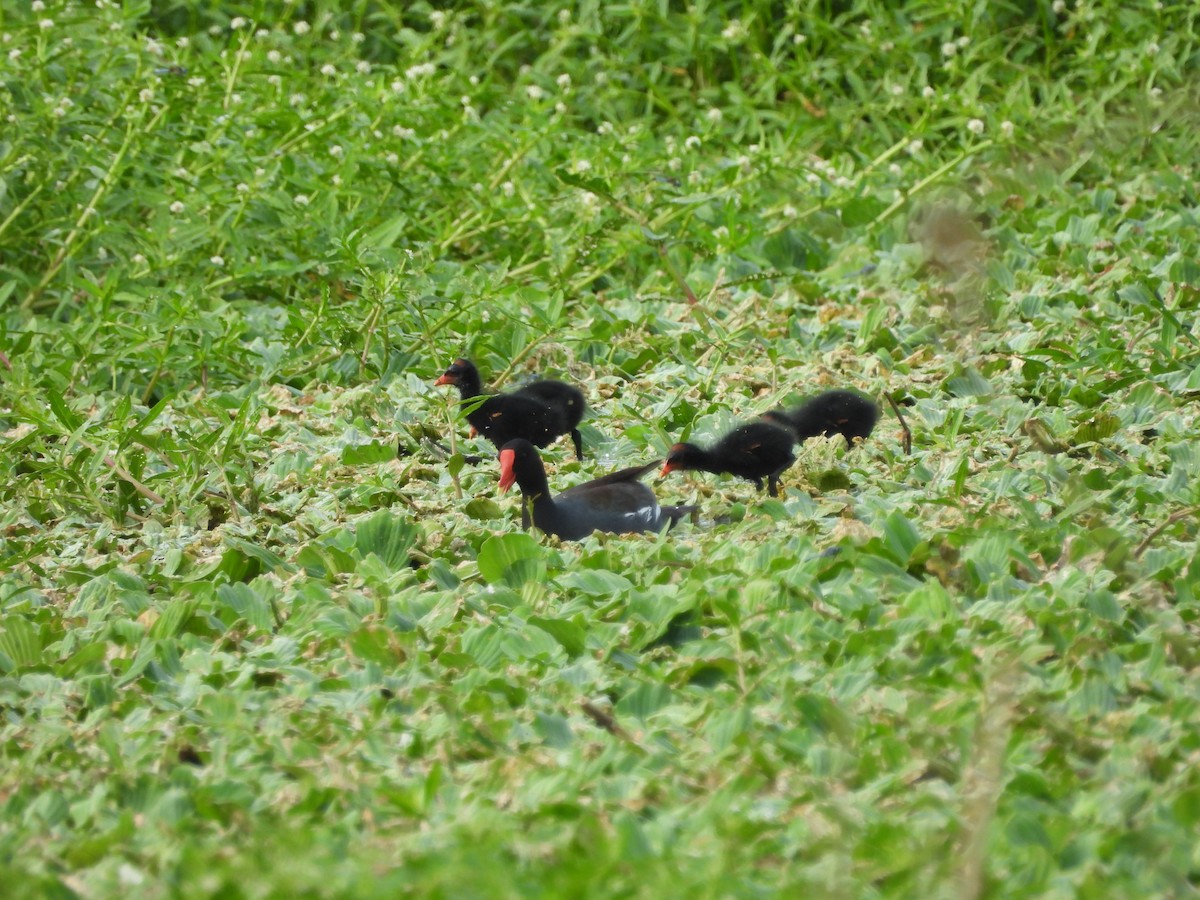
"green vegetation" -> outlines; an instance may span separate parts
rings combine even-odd
[[[469,0],[443,11],[418,2],[39,2],[0,6],[0,881],[8,897],[683,896],[1184,896],[1200,885],[1200,560],[1196,539],[1200,498],[1200,237],[1197,7],[1189,2],[807,2],[587,2],[569,9]],[[702,520],[665,535],[561,542],[519,532],[515,497],[499,497],[491,448],[468,441],[453,391],[430,386],[448,362],[465,352],[499,385],[537,373],[581,383],[592,405],[581,463],[564,440],[544,454],[557,487],[661,456],[675,439],[708,440],[733,422],[835,385],[895,398],[913,431],[908,455],[890,409],[866,447],[810,440],[776,501],[733,479],[677,474],[654,484],[664,502],[700,504]],[[426,438],[454,443],[448,460]]]

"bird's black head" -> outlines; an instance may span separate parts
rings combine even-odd
[[[478,371],[472,362],[464,358],[457,358],[436,381],[434,386],[449,385],[465,385],[480,381]]]
[[[703,451],[694,444],[686,443],[677,443],[670,448],[664,466],[660,473],[660,477],[664,476],[673,471],[692,469]]]

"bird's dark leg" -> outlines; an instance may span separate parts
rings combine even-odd
[[[770,492],[772,497],[778,497],[781,485],[781,476],[791,463],[785,465],[770,475]]]
[[[571,436],[577,455],[577,459],[582,460],[583,456],[582,441],[582,437],[580,432],[577,428],[571,431]]]
[[[763,490],[763,482],[762,478],[754,478],[753,482],[755,485],[757,490]]]

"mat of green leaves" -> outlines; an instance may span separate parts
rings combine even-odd
[[[1192,3],[734,3],[430,4],[37,1],[0,8],[0,785],[0,882],[7,897],[1187,896],[1200,882],[1199,442],[1197,12]],[[431,385],[455,356],[470,356],[501,390],[538,375],[581,385],[589,402],[580,461],[565,439],[542,452],[555,491],[662,456],[678,440],[706,445],[737,423],[835,386],[894,400],[912,432],[909,454],[889,405],[867,444],[806,440],[774,499],[738,479],[685,472],[652,484],[664,502],[701,506],[702,523],[658,534],[560,541],[520,529],[518,499],[498,493],[494,447],[468,437],[455,394]]]

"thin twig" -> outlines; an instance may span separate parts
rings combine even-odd
[[[1149,533],[1137,547],[1134,552],[1134,557],[1139,558],[1148,549],[1149,545],[1169,527],[1177,522],[1200,513],[1200,506],[1194,506],[1176,512],[1172,514]]]
[[[503,371],[493,378],[491,383],[493,388],[497,388],[508,378],[519,363],[534,350],[540,345],[547,335],[544,333],[538,336],[519,351],[512,359],[509,364]]]
[[[45,188],[45,183],[37,185],[19,204],[17,204],[8,216],[0,224],[0,238],[4,233],[12,222],[24,211],[41,192]]]
[[[369,357],[371,342],[374,334],[377,327],[379,318],[383,308],[382,301],[374,306],[368,318],[368,320],[364,328],[364,339],[362,352],[360,356],[360,366],[365,367],[368,361]]]
[[[28,311],[33,308],[41,295],[62,267],[90,217],[96,213],[98,204],[118,179],[119,173],[136,135],[152,133],[166,110],[164,105],[146,125],[140,128],[130,126],[108,169],[99,180],[93,193],[59,248],[54,258],[41,279],[21,303],[21,311]]]
[[[331,124],[348,114],[357,107],[347,104],[314,123],[307,123],[314,126],[311,132],[306,125],[295,127],[291,135],[287,136],[282,143],[270,152],[270,157],[276,159],[282,159],[288,156],[294,147],[326,131]],[[408,161],[412,161],[411,156]]]
[[[1158,296],[1157,291],[1153,289],[1147,283],[1145,287],[1149,296],[1162,314],[1176,329],[1180,336],[1194,346],[1198,346],[1197,341],[1190,332],[1174,314],[1163,299]],[[1168,289],[1173,295],[1173,287]]]
[[[533,135],[498,169],[489,182],[489,191],[496,191],[507,177],[510,170],[518,163],[525,158],[543,136],[540,132],[535,131]]]
[[[235,493],[232,483],[224,466],[217,462],[220,478],[225,487],[224,498],[229,508],[232,518],[234,522],[241,522],[241,518]]]
[[[165,366],[171,349],[176,328],[173,324],[165,337],[164,346],[157,367],[148,382],[142,396],[142,404],[148,405],[155,388]]]
[[[612,735],[637,746],[636,741],[624,730],[610,713],[585,700],[581,702],[581,709],[595,724]]]
[[[419,350],[430,346],[433,336],[440,332],[443,327],[464,313],[483,302],[488,296],[481,292],[471,300],[454,305],[450,312],[446,313],[430,327],[426,327],[421,335],[405,348],[404,353],[411,354]],[[421,312],[418,306],[416,311],[420,316]]]
[[[988,140],[962,153],[940,167],[928,176],[915,184],[875,218],[871,225],[872,229],[884,222],[907,204],[911,199],[924,190],[941,179],[944,175],[976,154],[992,145],[994,141]]]
[[[322,318],[324,314],[326,305],[330,295],[330,287],[328,282],[321,283],[320,300],[318,308],[314,315],[312,315],[304,332],[298,340],[292,344],[296,347],[304,347],[307,343],[310,335]]]
[[[912,441],[912,436],[911,431],[904,418],[898,406],[889,393],[885,391],[885,396],[898,420],[903,430],[904,434],[903,444],[905,455],[911,455]]]
[[[921,133],[925,127],[927,115],[918,122],[911,131],[873,160],[863,169],[859,176],[860,182],[878,168],[907,147],[911,142],[913,134]]]
[[[687,301],[691,306],[696,306],[699,302],[697,297],[675,265],[670,261],[665,242],[660,241],[657,245],[658,252],[668,272],[684,294]]]
[[[248,54],[247,49],[254,34],[254,29],[246,29],[242,40],[235,55],[233,65],[228,74],[225,93],[222,105],[222,110],[229,110],[237,81],[237,77]]]
[[[77,437],[76,439],[81,445],[95,453],[102,456],[103,462],[121,479],[127,482],[139,493],[154,503],[161,505],[165,503],[164,499],[137,479],[110,456],[104,454],[94,445],[86,440]]]

